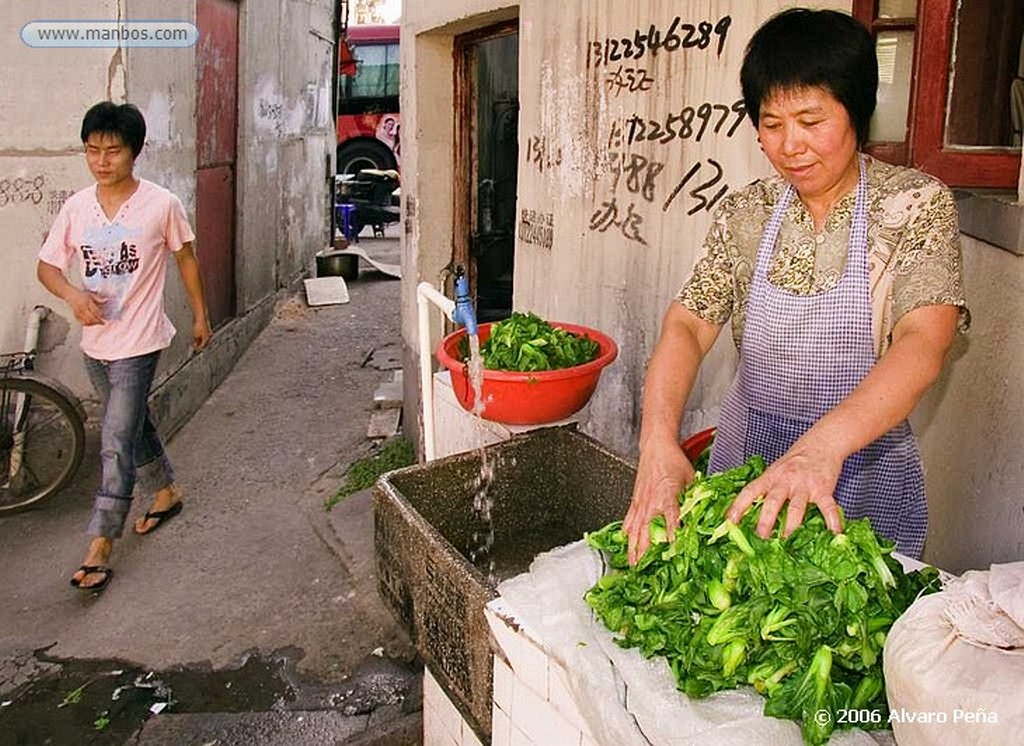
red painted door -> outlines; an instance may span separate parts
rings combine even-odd
[[[235,213],[238,91],[238,26],[239,6],[237,0],[197,0],[197,25],[199,32],[197,51],[197,148],[196,247],[202,271],[212,326],[216,327],[235,314]]]

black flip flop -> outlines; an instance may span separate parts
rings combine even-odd
[[[149,511],[145,513],[144,520],[157,520],[156,524],[147,530],[141,533],[137,531],[135,532],[140,535],[147,535],[153,532],[164,523],[180,513],[183,508],[183,502],[180,500],[170,507],[161,511]]]
[[[106,587],[110,580],[113,574],[112,568],[106,566],[96,565],[82,565],[77,570],[85,573],[81,579],[71,578],[70,582],[71,586],[87,592],[99,591]],[[87,586],[81,585],[81,581],[89,574],[104,574],[103,580],[96,584]]]

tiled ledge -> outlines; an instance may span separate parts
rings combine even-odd
[[[957,201],[961,232],[1018,255],[1024,255],[1024,203],[1016,202],[1016,195],[1010,192],[992,192],[980,190],[953,189]]]

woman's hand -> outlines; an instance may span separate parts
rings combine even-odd
[[[628,535],[628,560],[634,565],[650,545],[649,522],[658,515],[664,516],[669,538],[673,537],[679,518],[679,493],[693,478],[694,470],[680,446],[678,437],[683,409],[702,360],[715,341],[722,326],[704,321],[678,302],[673,301],[664,315],[661,332],[645,376],[639,463],[630,507],[623,522],[623,529]]]
[[[841,512],[833,497],[844,459],[826,449],[815,447],[813,443],[801,439],[785,454],[766,468],[765,472],[742,489],[731,505],[725,517],[733,523],[739,523],[745,513],[758,498],[764,498],[756,530],[761,538],[767,539],[771,533],[783,506],[787,506],[786,521],[782,531],[783,538],[788,537],[802,524],[809,503],[817,505],[831,531],[838,534],[842,529]]]
[[[694,470],[677,441],[651,442],[641,453],[631,504],[623,523],[623,528],[628,536],[628,557],[630,564],[635,564],[643,555],[650,545],[649,527],[651,520],[660,515],[665,519],[668,535],[671,540],[679,520],[679,494],[693,478]]]

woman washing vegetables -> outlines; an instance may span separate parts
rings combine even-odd
[[[907,556],[920,557],[928,527],[923,472],[917,445],[906,418],[941,370],[958,328],[965,330],[969,322],[962,286],[958,221],[954,200],[948,188],[922,172],[883,163],[861,153],[875,106],[878,75],[874,44],[869,32],[849,16],[838,12],[791,9],[770,18],[749,41],[741,71],[742,94],[761,147],[777,174],[728,195],[715,214],[702,258],[666,313],[645,381],[638,470],[631,505],[624,521],[632,564],[649,546],[648,523],[662,514],[671,528],[678,523],[678,494],[695,472],[678,445],[682,413],[701,362],[728,320],[739,352],[739,369],[723,403],[708,471],[738,466],[750,455],[761,454],[770,466],[738,494],[727,516],[736,523],[758,498],[763,500],[757,533],[767,538],[785,507],[781,535],[788,536],[801,524],[809,504],[817,504],[832,532],[842,530],[841,512],[847,518],[868,517],[874,530]]]

